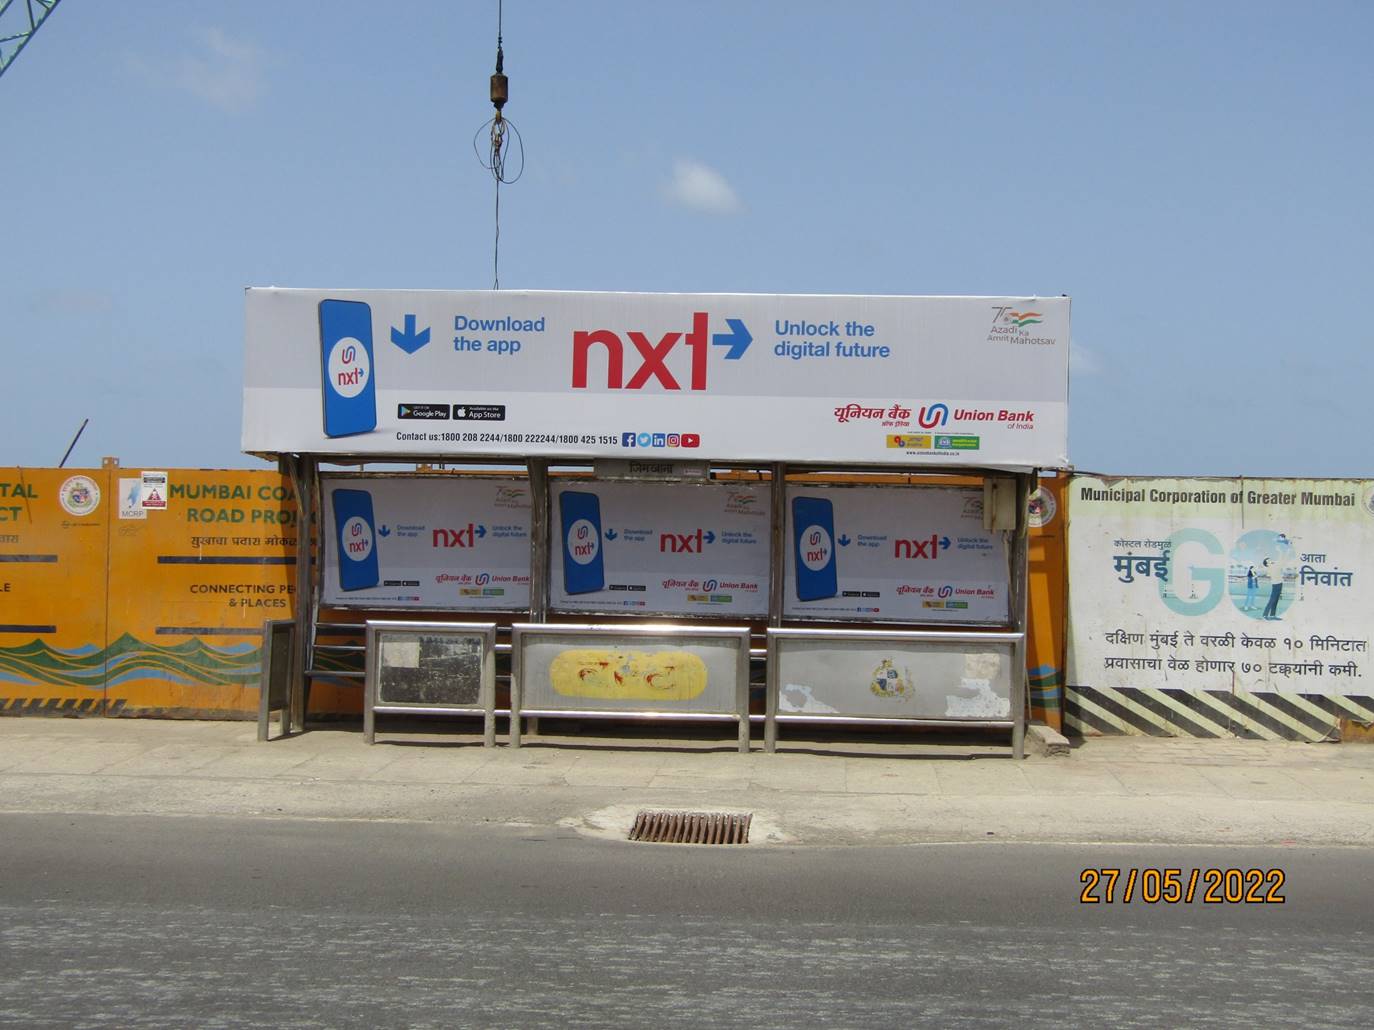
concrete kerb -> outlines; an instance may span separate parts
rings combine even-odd
[[[1027,754],[1031,754],[1050,758],[1069,758],[1072,754],[1072,745],[1066,736],[1043,723],[1033,722],[1028,725],[1025,742]]]
[[[795,741],[775,754],[739,754],[721,742],[543,736],[532,748],[481,748],[479,735],[397,740],[368,748],[353,730],[317,730],[278,742],[258,744],[252,723],[184,724],[130,720],[15,720],[0,721],[0,812],[51,812],[426,822],[544,827],[622,841],[640,808],[754,813],[756,843],[781,846],[999,841],[1374,845],[1374,749],[1267,742],[1092,738],[1080,743],[1072,762],[1035,756],[1025,762],[957,745],[890,745]]]

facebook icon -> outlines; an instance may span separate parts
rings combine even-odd
[[[621,442],[623,447],[634,447],[636,444],[636,433],[632,432],[624,432],[622,435]]]

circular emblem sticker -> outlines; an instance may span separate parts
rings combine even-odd
[[[373,537],[371,528],[365,519],[354,515],[345,522],[342,533],[345,554],[350,560],[357,561],[366,560],[373,550]]]
[[[1374,516],[1374,489],[1365,497],[1364,507],[1367,513]]]
[[[568,531],[566,545],[567,554],[572,561],[580,565],[586,565],[595,560],[599,550],[599,532],[590,520],[583,518],[573,522]]]
[[[1028,523],[1033,528],[1042,528],[1053,521],[1057,512],[1057,503],[1052,492],[1039,485],[1030,495],[1028,503]]]
[[[800,558],[809,571],[820,571],[827,566],[831,558],[833,546],[829,532],[824,527],[814,524],[804,530],[801,536]]]
[[[87,476],[79,475],[65,479],[59,491],[59,501],[64,510],[74,516],[84,516],[96,511],[100,502],[100,491],[98,485]]]
[[[870,689],[873,694],[881,698],[897,700],[910,700],[914,693],[914,689],[909,671],[905,670],[898,672],[891,659],[883,659],[879,667],[874,670],[870,683]]]
[[[328,365],[331,388],[343,398],[353,398],[362,392],[370,377],[370,364],[366,347],[358,340],[351,337],[343,337],[335,343],[330,352]]]

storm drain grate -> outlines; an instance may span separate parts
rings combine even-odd
[[[642,811],[637,814],[628,839],[632,841],[695,844],[744,844],[748,842],[752,813],[741,814],[671,811]]]

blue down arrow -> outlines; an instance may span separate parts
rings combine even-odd
[[[732,332],[727,334],[723,333],[714,334],[712,338],[713,345],[720,346],[725,346],[729,348],[725,355],[726,359],[735,360],[741,358],[752,342],[753,337],[741,319],[735,318],[726,318],[726,322]]]
[[[407,313],[404,317],[404,332],[394,327],[391,328],[391,341],[408,354],[413,354],[430,341],[430,331],[428,327],[416,333],[416,315]]]

